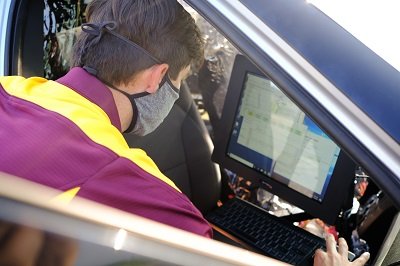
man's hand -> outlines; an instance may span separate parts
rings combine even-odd
[[[328,234],[326,237],[326,252],[322,250],[317,250],[315,254],[314,261],[314,266],[348,266],[346,265],[353,266],[361,266],[365,264],[368,260],[370,256],[369,252],[364,253],[358,258],[352,262],[348,261],[348,246],[346,242],[343,238],[339,238],[338,242],[339,246],[338,251],[336,248],[336,242],[332,234]]]

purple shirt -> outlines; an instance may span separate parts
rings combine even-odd
[[[108,139],[121,139],[121,127],[117,109],[111,93],[100,81],[81,68],[73,68],[67,75],[55,82],[38,78],[26,79],[19,77],[0,78],[0,145],[1,149],[0,164],[0,171],[15,175],[58,189],[65,191],[75,187],[81,187],[77,195],[166,224],[208,237],[212,237],[212,231],[208,223],[185,195],[144,168],[140,159],[152,160],[142,153],[139,160],[135,161],[135,151],[126,147],[126,153],[134,155],[126,157],[119,154],[121,148],[115,149],[109,144]],[[85,128],[89,124],[89,128],[107,128],[107,134],[100,134],[95,142]],[[86,114],[90,114],[90,118],[78,123],[72,118],[78,114]],[[95,110],[98,105],[108,118],[106,123],[103,114]],[[68,88],[76,92],[66,98],[64,91],[71,92]],[[56,101],[56,105],[47,104]],[[88,109],[89,104],[95,106]],[[155,173],[159,170],[155,166]]]

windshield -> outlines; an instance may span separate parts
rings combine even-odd
[[[400,16],[398,16],[398,10],[400,10],[400,1],[396,0],[337,0],[333,1],[323,0],[306,0],[315,6],[334,20],[354,36],[385,60],[398,70],[400,70],[400,54],[398,50],[400,46],[400,36],[398,33],[398,27],[400,24]]]

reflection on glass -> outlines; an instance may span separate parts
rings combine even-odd
[[[127,231],[123,229],[119,229],[119,230],[116,235],[114,242],[114,249],[116,250],[120,250],[124,244],[127,236]]]
[[[43,15],[43,31],[44,41],[43,45],[44,53],[44,77],[50,79],[56,79],[64,75],[69,69],[70,62],[68,60],[71,54],[73,45],[80,30],[79,26],[85,22],[84,14],[88,1],[80,0],[72,0],[68,1],[62,0],[44,0],[45,7]]]
[[[161,262],[152,258],[148,258],[132,253],[120,250],[124,245],[127,234],[127,230],[121,229],[116,234],[113,248],[100,245],[51,233],[38,229],[0,220],[0,265],[39,265],[44,266],[61,265],[65,266],[74,265],[83,265],[87,266],[94,265],[111,265],[115,266],[138,265],[173,265],[166,262]],[[86,233],[81,232],[83,236]]]

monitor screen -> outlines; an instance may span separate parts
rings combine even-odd
[[[238,55],[235,61],[221,119],[222,123],[213,155],[213,160],[222,166],[246,178],[258,178],[262,187],[290,202],[314,216],[323,219],[327,222],[333,222],[338,214],[345,200],[349,200],[345,196],[350,195],[355,166],[352,162],[332,139],[286,95],[272,78],[262,73],[244,56]],[[343,198],[336,197],[339,190]]]
[[[322,202],[340,151],[339,147],[276,86],[269,78],[251,73],[246,73],[242,92],[236,114],[227,149],[227,155],[231,158],[238,161],[275,180],[299,192],[308,197]]]

